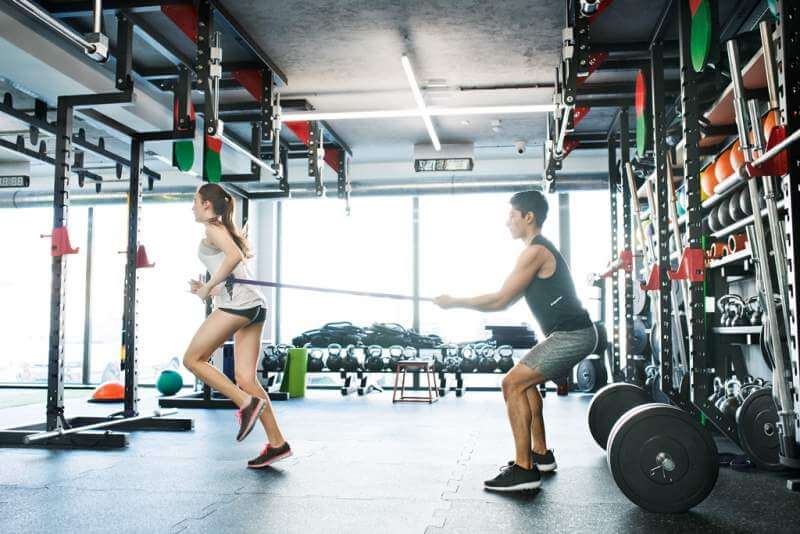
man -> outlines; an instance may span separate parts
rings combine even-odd
[[[498,292],[467,298],[457,298],[447,295],[438,296],[433,302],[442,308],[465,308],[487,312],[506,309],[523,296],[546,337],[522,358],[503,378],[502,389],[515,443],[516,457],[495,478],[484,482],[485,489],[500,491],[513,491],[539,488],[541,482],[540,471],[553,471],[557,466],[552,450],[547,449],[542,411],[542,398],[536,386],[548,380],[559,379],[568,374],[574,365],[591,353],[597,342],[597,332],[586,311],[577,297],[567,264],[557,249],[541,233],[548,211],[548,204],[543,194],[536,190],[513,194],[507,226],[513,239],[521,239],[526,246],[519,257],[513,270]]]

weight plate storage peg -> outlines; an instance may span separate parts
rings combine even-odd
[[[635,408],[623,415],[614,426],[608,440],[607,461],[615,481],[620,489],[631,501],[647,511],[658,513],[681,513],[689,510],[704,500],[716,485],[719,469],[718,451],[710,433],[687,413],[677,407],[661,404],[649,403]]]
[[[579,390],[583,392],[596,392],[602,387],[606,385],[608,379],[604,361],[596,355],[590,355],[578,364],[577,373],[577,385]]]
[[[758,468],[769,470],[781,470],[782,466],[779,459],[780,450],[778,436],[778,418],[777,409],[773,400],[771,388],[762,388],[750,394],[739,407],[736,413],[737,428],[741,446]]]
[[[650,402],[649,394],[642,388],[633,384],[625,383],[614,383],[601,388],[594,396],[588,407],[588,422],[590,433],[601,448],[606,449],[607,442],[612,428],[619,418],[633,408]]]

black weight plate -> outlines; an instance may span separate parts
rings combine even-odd
[[[630,409],[649,402],[649,395],[643,388],[627,383],[614,383],[601,388],[594,396],[588,407],[588,423],[590,432],[598,445],[605,449],[611,429],[619,418]]]
[[[595,392],[607,383],[607,373],[603,360],[594,355],[586,358],[578,364],[577,373],[577,385],[579,390],[583,392]]]
[[[719,470],[717,448],[709,432],[689,415],[676,407],[652,403],[637,407],[623,415],[614,426],[608,440],[608,465],[619,488],[631,501],[647,511],[659,513],[681,513],[689,510],[704,500],[715,486]]]
[[[736,412],[736,418],[740,442],[743,449],[759,468],[769,470],[778,470],[782,469],[779,458],[780,451],[777,426],[778,418],[777,409],[774,402],[771,388],[763,388],[750,394]]]

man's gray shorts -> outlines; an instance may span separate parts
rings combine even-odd
[[[573,367],[591,353],[597,342],[597,332],[594,325],[584,329],[573,331],[555,331],[536,345],[519,361],[530,368],[538,371],[548,380],[560,379],[568,375]]]

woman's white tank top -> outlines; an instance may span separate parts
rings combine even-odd
[[[227,285],[223,281],[221,294],[213,297],[213,305],[218,308],[245,309],[260,306],[266,307],[266,299],[259,289],[254,286],[242,284]],[[218,271],[225,257],[223,251],[201,240],[198,248],[198,257],[212,275]],[[241,261],[237,264],[232,273],[233,277],[243,279],[253,279],[245,262]]]

